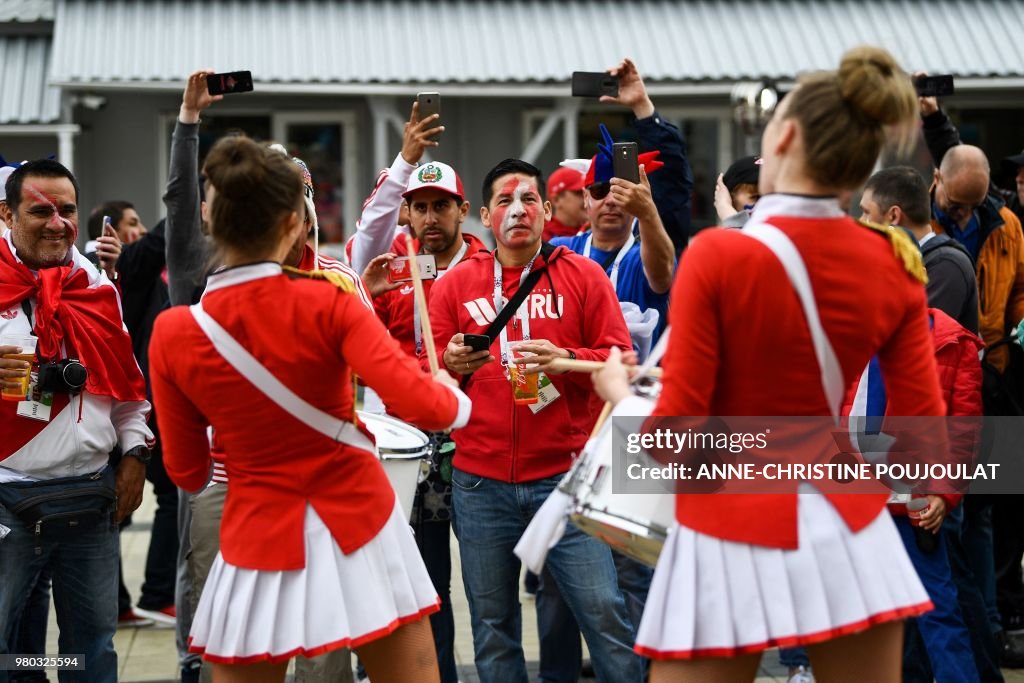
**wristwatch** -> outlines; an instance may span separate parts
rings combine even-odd
[[[151,450],[144,445],[140,445],[133,448],[124,454],[125,457],[132,457],[136,459],[144,465],[148,465],[152,456]]]
[[[572,350],[567,350],[569,357],[570,360],[576,360],[576,355],[574,351]]]

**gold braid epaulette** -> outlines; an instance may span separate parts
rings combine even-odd
[[[862,219],[858,219],[859,223],[865,227],[882,234],[887,237],[892,245],[894,254],[909,274],[923,284],[927,284],[928,280],[927,274],[919,248],[902,229],[892,226],[878,224]]]
[[[327,281],[346,293],[353,294],[357,293],[356,287],[349,279],[342,276],[340,274],[329,271],[316,270],[312,271],[304,271],[288,266],[283,266],[283,271],[291,277],[302,277],[310,279],[317,279]]]

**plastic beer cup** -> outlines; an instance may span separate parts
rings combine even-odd
[[[27,361],[30,365],[34,362],[37,338],[29,335],[15,335],[5,334],[0,336],[0,346],[12,346],[19,347],[19,352],[4,354],[3,358]],[[20,383],[15,387],[4,386],[2,392],[2,399],[12,401],[22,401],[26,399],[29,389],[31,366],[22,378],[9,379],[6,381],[16,381]]]
[[[511,360],[509,367],[510,378],[513,386],[514,402],[518,405],[528,405],[537,403],[539,399],[539,374],[527,374],[526,370],[535,367],[535,364],[526,363],[527,359],[536,354],[519,351],[517,346],[510,346]]]

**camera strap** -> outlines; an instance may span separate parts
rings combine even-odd
[[[204,311],[201,302],[190,307],[190,311],[199,326],[209,339],[217,352],[242,376],[279,407],[312,429],[338,442],[370,452],[379,457],[375,444],[352,423],[338,418],[323,411],[304,400],[282,383],[211,317]]]

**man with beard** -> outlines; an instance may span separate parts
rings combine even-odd
[[[471,205],[466,201],[461,180],[453,168],[441,162],[431,162],[415,170],[401,199],[408,205],[410,228],[416,256],[424,256],[434,264],[423,284],[428,301],[434,281],[443,277],[464,259],[487,248],[475,236],[463,233],[461,228]],[[412,521],[421,555],[442,602],[440,611],[430,616],[442,683],[457,683],[458,677],[454,655],[454,621],[450,597],[451,462],[455,446],[446,434],[431,434],[432,453],[430,474],[418,489],[412,512]],[[395,239],[390,252],[373,259],[363,275],[367,286],[374,295],[374,306],[378,316],[406,352],[415,356],[423,349],[419,314],[411,281],[388,283],[387,273],[398,252],[406,254],[405,235],[400,234]]]

